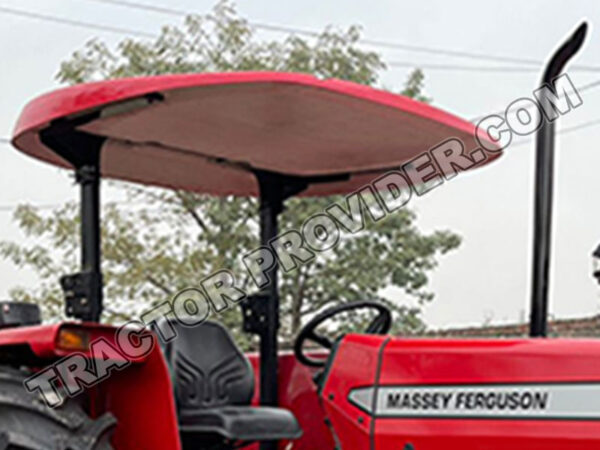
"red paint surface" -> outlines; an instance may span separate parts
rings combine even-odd
[[[115,333],[116,329],[112,326],[108,326],[95,323],[73,323],[66,322],[57,324],[9,328],[0,330],[0,346],[7,345],[29,345],[34,354],[41,359],[50,359],[64,356],[72,352],[65,351],[56,346],[56,341],[57,337],[61,329],[65,328],[86,330],[91,334],[90,342],[100,338],[107,340],[115,348]],[[85,354],[89,356],[89,352],[82,352]]]
[[[394,338],[387,344],[384,350],[379,385],[436,385],[549,382],[600,381],[600,340],[540,339],[504,340],[419,340]],[[375,449],[401,449],[409,442],[418,450],[458,449],[465,450],[482,450],[533,449],[537,450],[592,449],[600,448],[600,425],[599,421],[535,420],[512,420],[420,419],[376,418],[375,430]],[[343,340],[325,389],[325,401],[335,423],[343,448],[370,448],[363,439],[357,447],[357,435],[366,433],[365,426],[358,423],[359,410],[346,400],[351,388],[372,385],[372,373],[365,370],[380,351],[381,337],[350,335]],[[360,360],[355,356],[356,348],[365,353]],[[327,398],[327,393],[335,394],[334,401]]]
[[[92,415],[98,416],[108,411],[117,418],[118,424],[114,434],[113,443],[116,450],[178,450],[180,446],[171,380],[166,365],[159,348],[155,346],[152,352],[145,358],[120,371],[114,371],[109,378],[89,391]],[[295,415],[304,431],[303,438],[294,442],[294,449],[303,450],[318,448],[333,448],[333,441],[324,420],[325,416],[317,394],[312,371],[298,363],[291,353],[280,355],[279,380],[279,390],[281,406],[292,411]],[[35,354],[49,363],[69,354],[56,347],[56,337],[62,326],[76,327],[88,330],[96,337],[102,337],[113,343],[115,328],[96,324],[68,324],[62,324],[15,328],[0,330],[0,346],[26,344],[30,346]],[[258,356],[252,353],[249,357],[256,374],[254,379],[259,380]],[[252,403],[258,405],[258,386]],[[282,441],[281,448],[287,444]]]
[[[325,422],[325,413],[318,396],[316,386],[312,379],[314,372],[297,361],[292,353],[281,353],[279,359],[279,396],[280,406],[291,411],[298,421],[303,431],[303,435],[300,439],[293,441],[293,450],[334,449],[334,444],[330,431]],[[249,354],[249,358],[255,373],[255,380],[259,380],[259,359],[257,354]],[[256,389],[252,403],[257,406],[259,402],[259,393],[258,386],[255,382]],[[289,441],[282,441],[279,446],[281,449],[285,448]],[[254,450],[258,449],[258,445],[248,447]]]
[[[171,380],[159,347],[155,345],[149,355],[134,361],[127,367],[120,371],[113,371],[110,377],[89,391],[92,417],[108,412],[115,416],[118,424],[113,435],[113,443],[116,450],[179,450],[180,446]],[[116,348],[114,339],[116,328],[92,323],[80,324],[61,324],[14,328],[0,330],[0,346],[28,344],[34,353],[44,361],[44,366],[70,353],[56,347],[56,337],[61,327],[74,327],[87,330],[92,334],[92,342],[98,338],[104,338]],[[83,352],[89,356],[90,352]]]
[[[429,105],[406,97],[354,83],[335,79],[322,80],[310,75],[295,73],[269,72],[240,72],[231,73],[182,74],[127,78],[81,84],[53,91],[38,97],[26,105],[15,126],[13,134],[15,138],[26,131],[44,126],[52,120],[95,108],[102,105],[142,96],[146,94],[200,86],[223,85],[264,82],[303,85],[328,90],[397,108],[436,122],[450,126],[460,130],[474,132],[473,124]]]
[[[292,354],[280,355],[279,388],[281,406],[294,412],[304,431],[303,438],[293,442],[293,449],[333,449],[334,441],[324,418],[329,418],[344,449],[369,449],[371,436],[376,449],[401,449],[410,442],[416,450],[452,449],[479,450],[531,449],[538,450],[592,450],[600,447],[600,425],[599,421],[463,419],[421,419],[377,418],[373,424],[369,416],[347,401],[350,389],[374,385],[377,378],[380,385],[460,385],[504,383],[600,382],[600,341],[561,339],[484,340],[433,340],[392,338],[383,350],[380,371],[377,377],[378,357],[386,338],[381,336],[347,335],[340,344],[320,401],[312,377],[314,373],[297,362]],[[117,417],[119,424],[115,430],[114,445],[117,450],[137,450],[180,449],[170,376],[159,349],[155,348],[148,357],[119,372],[89,392],[94,416],[109,411]],[[37,356],[59,359],[64,353],[55,349],[54,342],[59,325],[0,330],[0,345],[29,344]],[[110,327],[91,325],[82,326],[106,337],[113,331]],[[250,354],[250,359],[258,377],[258,357]],[[280,448],[284,448],[288,443],[282,442]]]
[[[348,403],[347,396],[351,389],[358,386],[372,385],[376,382],[377,362],[379,350],[387,337],[381,336],[353,336],[344,338],[339,347],[331,369],[323,390],[323,401],[330,419],[343,448],[368,449],[370,436],[371,418],[366,414]]]
[[[336,80],[322,80],[302,74],[258,72],[214,74],[185,74],[114,80],[74,86],[49,93],[34,100],[25,107],[17,123],[12,141],[15,147],[28,155],[62,167],[71,166],[42,142],[39,133],[55,119],[68,119],[92,112],[102,113],[75,127],[77,131],[103,137],[100,167],[103,177],[215,195],[253,196],[258,194],[258,186],[252,168],[306,177],[324,175],[344,175],[328,183],[313,183],[300,195],[315,196],[350,193],[376,180],[381,175],[406,163],[451,138],[460,139],[467,154],[479,147],[474,124],[426,104],[392,93],[353,83]],[[121,104],[126,100],[137,99],[147,94],[160,94],[162,100],[151,103],[144,101]],[[454,169],[440,162],[440,167],[431,167],[439,174],[454,175]],[[476,167],[486,164],[501,155],[501,151],[490,151]],[[490,137],[483,133],[482,139],[490,141]],[[497,148],[491,142],[486,147]]]
[[[111,412],[117,419],[118,425],[113,436],[113,443],[116,450],[180,450],[179,435],[173,393],[173,388],[168,370],[159,348],[155,347],[147,359],[142,364],[135,364],[120,372],[115,372],[107,381],[102,383],[101,387],[103,391],[98,401],[100,410]]]

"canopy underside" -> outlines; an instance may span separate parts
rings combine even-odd
[[[397,168],[449,138],[460,138],[468,152],[478,147],[473,125],[435,108],[395,94],[336,80],[323,81],[307,75],[270,73],[243,73],[239,74],[197,74],[117,80],[71,87],[40,97],[27,106],[17,125],[13,142],[18,148],[34,157],[62,166],[69,166],[40,141],[39,132],[58,119],[71,118],[92,112],[91,119],[75,128],[106,138],[101,155],[101,171],[105,177],[217,195],[256,195],[258,187],[252,170],[263,170],[303,177],[349,175],[349,179],[311,185],[304,195],[327,195],[352,191],[388,170]]]

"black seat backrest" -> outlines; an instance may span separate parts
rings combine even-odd
[[[177,333],[177,337],[166,345],[165,356],[173,374],[176,402],[179,413],[204,408],[232,405],[250,405],[254,390],[254,376],[252,368],[247,358],[238,348],[227,330],[219,323],[207,321],[195,327],[187,327],[175,322],[171,322]]]

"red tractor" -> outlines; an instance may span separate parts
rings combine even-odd
[[[457,340],[417,339],[388,336],[393,317],[385,306],[369,301],[341,305],[317,314],[298,335],[293,352],[278,352],[279,301],[277,283],[278,267],[291,263],[281,253],[305,247],[306,233],[278,233],[277,220],[286,199],[293,195],[320,196],[372,191],[389,214],[400,206],[405,180],[425,182],[431,171],[448,175],[454,166],[437,167],[427,158],[449,138],[462,142],[475,168],[502,155],[496,139],[477,131],[475,125],[432,107],[398,95],[347,82],[287,73],[229,73],[221,74],[189,74],[113,80],[74,86],[41,96],[26,106],[16,125],[12,144],[24,153],[57,166],[74,169],[81,192],[81,272],[61,278],[67,315],[75,320],[49,325],[40,324],[37,306],[6,302],[0,309],[0,449],[65,450],[233,449],[251,445],[265,449],[386,449],[409,450],[466,449],[592,450],[600,447],[600,340],[545,339],[553,163],[554,121],[545,121],[537,134],[534,283],[530,339]],[[259,196],[262,251],[248,261],[260,293],[242,296],[225,270],[201,282],[205,304],[190,302],[194,292],[161,305],[160,313],[117,327],[99,324],[102,311],[99,184],[102,177],[215,195]],[[242,305],[245,331],[259,335],[260,354],[243,354],[223,327],[193,305],[210,305],[218,311],[220,306]],[[330,341],[317,327],[339,313],[361,309],[376,313],[362,333],[349,333]],[[584,23],[552,56],[542,82],[553,90],[556,77],[581,46],[587,29]],[[306,222],[304,231],[326,248],[332,217],[329,211]],[[305,352],[305,340],[326,350]],[[182,306],[188,315],[176,314]]]

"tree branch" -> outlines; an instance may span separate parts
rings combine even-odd
[[[314,258],[313,261],[303,265],[298,268],[298,276],[296,277],[297,287],[295,296],[292,300],[292,321],[291,330],[292,334],[296,334],[299,330],[301,325],[302,309],[304,302],[304,295],[307,283],[309,270],[314,263]]]
[[[182,206],[191,216],[196,223],[202,230],[202,231],[206,233],[210,233],[209,229],[197,212],[189,203],[181,191],[174,191],[175,195],[180,201]]]
[[[151,284],[157,288],[170,297],[174,294],[169,288],[145,270],[144,271],[144,278]],[[137,262],[124,247],[117,242],[116,246],[121,253],[125,260],[129,262],[133,266],[136,266]]]
[[[147,274],[143,275],[147,280],[149,282],[153,285],[161,290],[167,295],[170,297],[173,295],[173,292],[165,285],[151,275]]]

